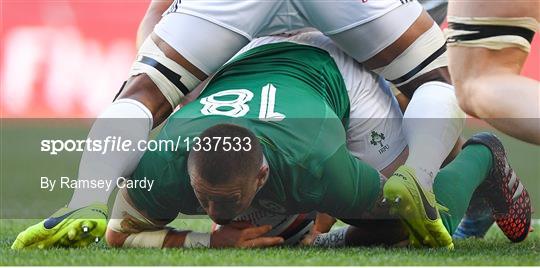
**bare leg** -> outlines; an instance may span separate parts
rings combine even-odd
[[[470,88],[464,90],[469,92],[473,91],[469,99],[466,103],[470,102],[465,109],[468,111],[472,107],[472,114],[484,119],[492,126],[505,133],[522,140],[531,143],[540,144],[540,84],[536,81],[525,77],[510,73],[502,73],[498,75],[487,74],[476,78],[470,82]]]
[[[452,46],[448,48],[451,75],[456,89],[456,94],[464,111],[472,115],[483,119],[496,128],[514,137],[531,143],[540,144],[540,84],[536,81],[519,75],[527,56],[526,52],[516,48],[507,48],[500,50],[491,50],[487,48]],[[449,16],[476,17],[531,17],[539,20],[540,1],[525,1],[513,2],[496,0],[498,1],[450,1]]]

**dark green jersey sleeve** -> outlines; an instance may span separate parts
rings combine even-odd
[[[185,214],[201,214],[203,211],[198,202],[194,194],[187,171],[187,157],[186,148],[182,147],[173,152],[167,151],[147,151],[142,158],[138,166],[130,179],[135,180],[145,179],[154,181],[154,185],[151,189],[137,188],[128,189],[128,193],[136,208],[144,212],[151,218],[155,220],[166,221],[171,221],[181,212]],[[156,140],[168,140],[166,132],[162,132]]]
[[[341,219],[352,219],[359,218],[363,212],[370,209],[375,202],[380,193],[381,188],[380,183],[380,175],[376,169],[352,156],[344,144],[329,158],[322,164],[323,176],[326,187],[325,193],[320,202],[319,207],[319,212],[324,212]]]

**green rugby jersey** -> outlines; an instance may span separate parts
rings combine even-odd
[[[270,169],[268,181],[257,194],[252,205],[283,214],[301,213],[315,210],[328,213],[337,217],[354,217],[370,206],[379,193],[379,177],[377,171],[356,159],[347,151],[345,131],[349,108],[348,96],[343,79],[333,59],[326,51],[310,46],[286,42],[280,42],[257,47],[239,55],[219,70],[198,98],[173,114],[158,136],[158,140],[182,141],[196,137],[207,128],[217,124],[229,123],[243,126],[253,131],[261,144]],[[128,192],[135,206],[153,219],[172,220],[180,213],[191,215],[205,214],[194,194],[187,171],[188,143],[180,142],[176,151],[147,151],[132,176],[131,180],[150,179],[155,181],[152,189],[129,189]]]

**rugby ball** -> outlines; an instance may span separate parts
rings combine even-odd
[[[254,208],[250,208],[245,212],[233,220],[236,221],[247,221],[256,226],[266,225],[270,225],[274,228],[264,236],[279,236],[285,239],[284,245],[294,245],[301,241],[304,235],[310,231],[314,223],[316,212],[301,214],[287,215],[277,214],[264,209]],[[212,226],[212,231],[217,230],[222,226],[214,223]]]

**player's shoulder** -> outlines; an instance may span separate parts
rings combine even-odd
[[[346,53],[340,48],[327,36],[316,30],[307,30],[305,31],[286,38],[286,41],[309,46],[316,47],[325,51],[330,55],[337,67],[348,89],[350,90],[354,88],[363,81],[373,79],[373,74],[369,71],[360,63]]]

